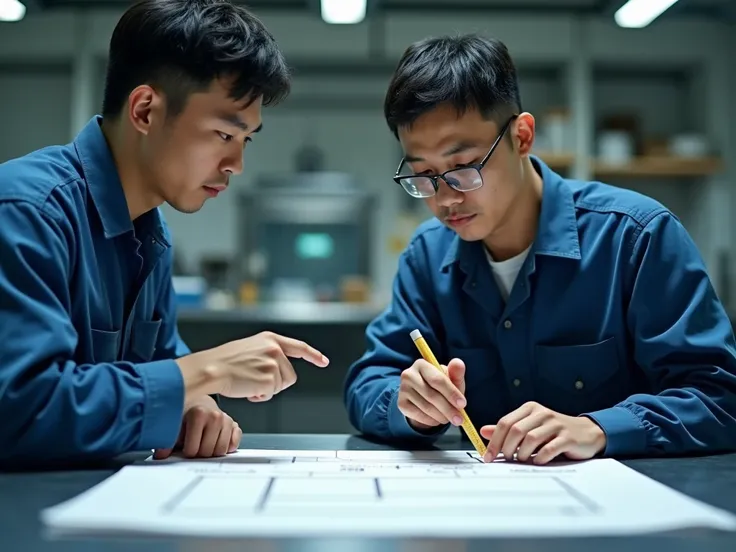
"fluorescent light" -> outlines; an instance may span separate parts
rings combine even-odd
[[[321,0],[321,17],[326,23],[335,24],[355,24],[361,22],[365,17],[367,0]]]
[[[615,13],[614,18],[617,24],[622,27],[629,28],[641,28],[647,26],[669,8],[678,1],[676,0],[630,0]]]
[[[24,16],[26,12],[26,6],[17,0],[0,0],[0,21],[9,22],[13,22],[20,21]]]

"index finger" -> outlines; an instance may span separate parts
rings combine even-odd
[[[454,385],[447,374],[445,370],[439,370],[427,361],[419,363],[419,370],[423,380],[434,389],[440,392],[450,404],[458,408],[464,408],[466,404],[465,398],[458,388]]]
[[[320,367],[326,367],[329,363],[327,357],[320,352],[303,341],[275,334],[274,338],[277,342],[286,356],[293,358],[300,358]]]

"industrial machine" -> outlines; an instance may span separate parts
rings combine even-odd
[[[269,302],[342,301],[364,302],[369,300],[373,249],[375,197],[364,189],[353,175],[343,173],[314,170],[282,175],[263,175],[239,195],[237,265],[242,303]]]

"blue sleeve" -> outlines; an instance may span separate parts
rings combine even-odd
[[[716,452],[736,449],[736,344],[731,323],[713,288],[696,245],[677,219],[667,212],[655,217],[642,231],[636,242],[630,268],[634,278],[627,321],[634,350],[635,361],[655,390],[654,394],[636,394],[611,408],[587,414],[601,426],[607,437],[606,456],[661,455]]]
[[[158,338],[155,355],[155,359],[175,359],[192,353],[180,336],[178,329],[177,298],[173,287],[172,280],[173,250],[170,246],[161,260],[165,265],[161,291],[159,295],[156,309],[159,317],[162,321],[162,326]]]
[[[441,338],[437,335],[442,326],[433,300],[434,294],[432,287],[424,280],[429,273],[426,261],[417,241],[413,241],[401,256],[397,274],[394,281],[391,301],[387,309],[369,324],[366,330],[367,351],[349,368],[345,383],[344,398],[349,418],[353,426],[363,434],[387,441],[412,440],[430,444],[446,431],[450,424],[425,432],[420,432],[411,427],[403,414],[399,411],[397,403],[401,372],[412,365],[420,355],[410,336],[411,331],[419,329],[438,358],[442,358]]]
[[[172,282],[173,248],[169,247],[161,261],[165,264],[165,269],[156,309],[159,317],[162,321],[162,326],[158,338],[154,359],[160,360],[169,359],[176,359],[191,354],[191,350],[181,337],[178,330],[177,298]],[[216,402],[220,404],[219,395],[210,395]]]
[[[178,435],[181,421],[184,391],[181,373],[174,360],[160,360],[142,364],[123,362],[90,364],[74,362],[78,335],[68,315],[72,308],[70,273],[84,268],[74,265],[75,236],[68,219],[60,212],[52,217],[34,205],[21,202],[0,203],[0,374],[0,465],[28,467],[36,465],[58,466],[64,463],[108,458],[128,451],[172,447]]]

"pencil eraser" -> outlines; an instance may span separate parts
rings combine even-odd
[[[415,341],[420,338],[422,337],[421,333],[417,328],[410,333],[411,338]]]

